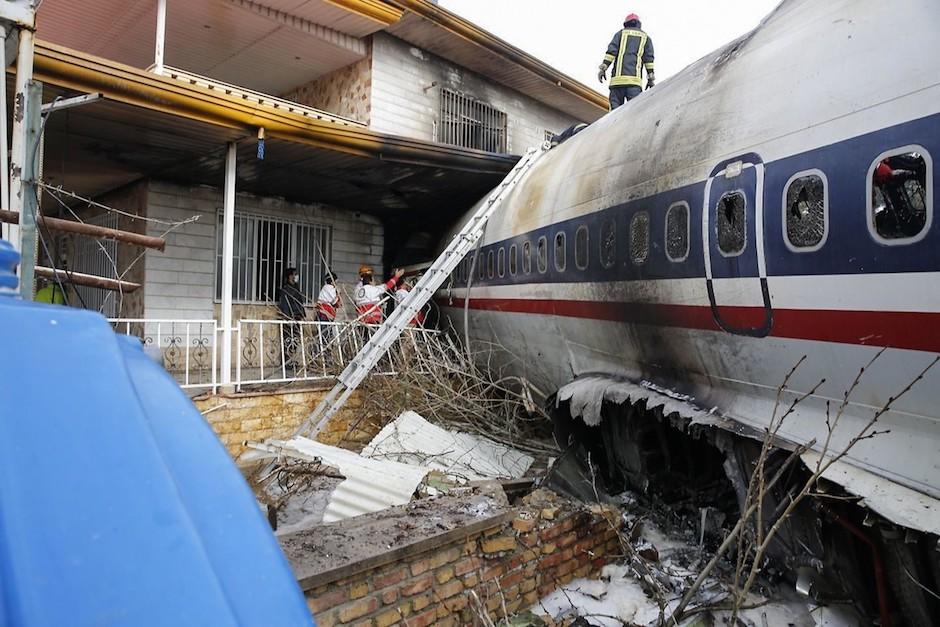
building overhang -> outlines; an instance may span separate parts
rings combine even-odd
[[[45,181],[91,197],[143,177],[220,187],[224,178],[224,152],[230,141],[238,144],[238,190],[309,203],[320,202],[386,217],[396,216],[408,221],[452,221],[503,178],[518,158],[373,132],[363,127],[294,113],[49,44],[38,43],[35,61],[35,77],[46,85],[45,100],[85,93],[100,93],[104,98],[90,104],[51,115],[46,128]],[[265,147],[263,160],[258,157],[258,130],[264,129]]]

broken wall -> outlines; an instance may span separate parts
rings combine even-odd
[[[497,621],[535,604],[539,599],[576,578],[597,577],[601,569],[619,553],[620,547],[615,527],[619,518],[618,512],[597,507],[590,511],[573,511],[555,507],[522,506],[513,517],[495,518],[491,527],[482,529],[475,525],[465,534],[449,534],[446,542],[430,549],[416,543],[413,550],[399,550],[391,563],[344,575],[356,570],[355,564],[345,566],[319,577],[309,577],[300,581],[318,626],[355,625],[424,627],[432,624],[448,626],[478,624],[477,616],[483,611]],[[288,550],[295,572],[299,570]]]
[[[328,393],[329,389],[312,389],[297,391],[206,395],[194,399],[195,404],[233,457],[238,458],[246,449],[245,443],[249,441],[260,442],[269,439],[289,439]],[[359,451],[378,433],[382,426],[380,421],[369,416],[363,416],[361,392],[356,391],[348,400],[344,406],[332,419],[318,438],[320,442]]]
[[[283,98],[306,106],[364,123],[369,125],[371,109],[371,73],[372,60],[370,55],[358,62],[333,72],[284,94]]]

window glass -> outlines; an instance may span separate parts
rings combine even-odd
[[[480,253],[479,258],[477,262],[478,274],[478,279],[482,281],[485,277],[485,262],[482,253]]]
[[[539,238],[537,246],[537,261],[538,271],[544,274],[547,270],[547,240],[544,236]]]
[[[616,254],[616,222],[612,219],[607,219],[601,224],[600,241],[600,259],[601,265],[605,268],[611,268],[615,264]]]
[[[531,273],[531,245],[529,241],[525,241],[523,245],[522,254],[522,270],[525,275]]]
[[[731,192],[723,195],[716,204],[716,220],[719,250],[727,256],[739,255],[744,249],[746,242],[746,200],[742,192]]]
[[[827,209],[826,184],[823,178],[816,174],[808,174],[792,179],[786,190],[785,209],[786,238],[792,248],[815,248],[822,244],[827,231]]]
[[[646,262],[649,254],[649,215],[645,212],[638,212],[633,217],[631,221],[630,236],[631,246],[630,244],[631,258],[634,264],[640,265]]]
[[[925,230],[929,220],[931,197],[931,177],[929,155],[918,152],[899,152],[884,157],[873,165],[869,178],[871,210],[871,221],[878,236],[885,240],[903,240],[915,238]]]
[[[576,230],[575,249],[575,263],[578,269],[583,270],[587,268],[589,263],[589,232],[587,226],[581,226]]]
[[[506,264],[505,263],[505,248],[501,247],[498,251],[497,260],[497,271],[499,277],[504,277]]]
[[[554,265],[557,272],[564,272],[566,268],[566,236],[564,232],[559,232],[555,234],[554,243]]]
[[[666,247],[667,257],[672,261],[676,262],[685,260],[689,253],[689,207],[687,203],[681,202],[672,205],[667,212],[666,223]]]
[[[487,255],[487,274],[488,278],[492,279],[495,275],[495,254],[493,250],[490,250]]]
[[[517,273],[517,247],[514,243],[509,250],[509,274],[514,277]]]

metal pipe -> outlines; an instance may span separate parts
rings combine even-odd
[[[10,204],[9,190],[10,180],[8,154],[7,109],[6,87],[0,90],[0,210],[9,212]],[[0,67],[4,76],[7,65],[6,56],[6,46],[7,32],[6,28],[0,28]]]
[[[10,166],[10,178],[9,197],[11,210],[18,213],[22,212],[25,196],[23,174],[26,164],[28,151],[27,88],[33,74],[33,48],[34,36],[31,30],[23,28],[19,30],[19,45],[15,86],[12,144],[12,154]],[[20,229],[12,225],[8,230],[8,235],[12,244],[16,250],[22,253]]]
[[[222,292],[221,296],[222,340],[221,363],[221,385],[227,387],[231,386],[233,293],[235,198],[237,154],[237,146],[233,141],[228,147],[225,169],[225,180],[223,212]]]
[[[92,287],[125,293],[131,293],[140,288],[140,284],[131,282],[75,272],[41,266],[35,266],[35,276],[80,286]]]
[[[165,250],[166,240],[162,238],[147,236],[131,232],[90,224],[39,215],[37,219],[37,226],[57,231],[81,234],[104,239],[110,239],[161,251]],[[19,224],[20,214],[10,211],[0,210],[0,223]]]
[[[163,74],[164,68],[165,42],[167,5],[166,0],[157,0],[157,20],[155,40],[155,47],[154,70],[157,74]]]

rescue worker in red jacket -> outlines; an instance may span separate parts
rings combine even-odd
[[[335,286],[335,276],[327,274],[324,278],[324,283],[318,295],[316,303],[316,312],[317,320],[321,322],[335,322],[337,314],[337,310],[343,305],[339,294]]]
[[[610,81],[610,106],[612,111],[642,93],[642,71],[645,67],[647,78],[647,89],[651,89],[655,84],[654,65],[654,52],[652,40],[642,29],[640,19],[634,12],[625,17],[623,29],[614,34],[603,61],[599,67],[598,80],[603,83],[607,77],[607,69],[613,65]]]
[[[369,266],[363,265],[359,271],[361,283],[357,288],[355,294],[355,301],[358,319],[365,324],[380,324],[383,319],[383,311],[381,304],[387,293],[394,290],[404,271],[400,269],[396,270],[392,278],[382,285],[375,285],[373,275],[373,269]]]
[[[414,286],[412,284],[408,279],[402,281],[395,293],[396,306],[401,306]],[[423,327],[425,320],[425,314],[423,310],[419,310],[409,324],[411,326]]]

